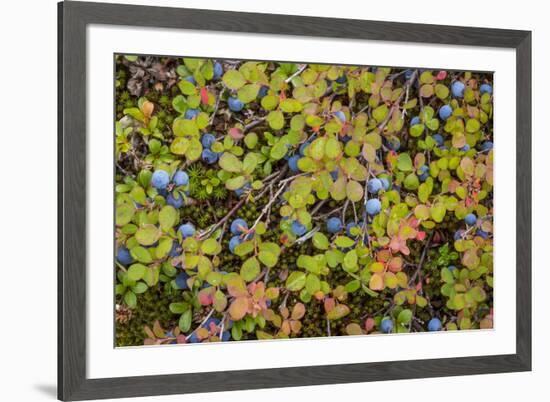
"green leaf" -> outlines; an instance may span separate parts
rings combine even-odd
[[[288,277],[286,281],[286,288],[291,291],[298,291],[302,289],[305,285],[306,279],[306,274],[303,272],[297,271],[293,271]]]
[[[337,304],[332,310],[327,313],[327,318],[330,320],[336,320],[340,319],[344,317],[350,313],[350,311],[349,307],[343,304]]]
[[[258,276],[260,272],[260,265],[256,257],[251,257],[243,263],[240,271],[240,275],[245,281],[250,282],[254,280]]]
[[[248,84],[239,89],[238,94],[238,99],[245,103],[249,103],[255,100],[257,96],[260,89],[260,85],[258,84]]]
[[[471,118],[473,119],[468,119],[468,120],[466,124],[466,131],[469,133],[474,133],[480,130],[480,125],[479,120]]]
[[[374,109],[373,112],[373,116],[377,122],[378,123],[382,122],[387,116],[389,112],[389,111],[388,107],[384,104],[382,104]]]
[[[227,189],[232,190],[236,190],[243,187],[247,181],[245,177],[243,176],[237,176],[226,181],[225,185]]]
[[[174,207],[170,205],[165,205],[159,213],[159,222],[161,227],[164,231],[168,231],[173,227],[177,220],[179,215],[177,211]]]
[[[410,155],[406,153],[400,153],[398,157],[397,162],[397,166],[399,170],[404,171],[412,171],[413,169],[413,164]]]
[[[145,224],[138,229],[135,235],[135,237],[139,244],[147,246],[151,246],[160,238],[161,234],[161,230],[154,225],[150,224]]]
[[[449,95],[449,91],[448,87],[442,84],[436,84],[435,89],[435,93],[438,98],[442,99],[446,99]]]
[[[346,191],[347,197],[350,201],[355,202],[356,202],[360,201],[363,197],[364,192],[363,187],[361,184],[356,181],[352,180],[349,180],[346,186]]]
[[[150,253],[149,252],[146,248],[139,246],[137,246],[130,249],[131,256],[137,261],[146,264],[152,262],[152,258]]]
[[[210,238],[201,243],[201,251],[206,254],[209,255],[213,255],[217,254],[221,251],[221,247],[217,240],[212,238]]]
[[[305,287],[308,293],[313,295],[321,289],[321,282],[318,276],[314,274],[308,274],[306,278],[306,280]]]
[[[189,148],[190,144],[190,142],[187,138],[181,137],[176,137],[172,142],[170,146],[170,150],[173,154],[178,155],[185,155],[185,154]]]
[[[194,84],[186,80],[183,80],[179,81],[178,86],[181,92],[185,95],[193,95],[197,94],[197,89]]]
[[[270,153],[270,157],[275,160],[279,160],[283,158],[286,154],[288,150],[288,148],[286,142],[281,139],[275,143],[271,149]]]
[[[319,266],[316,259],[314,257],[307,255],[300,255],[296,261],[296,265],[301,268],[303,268],[313,273],[319,274],[320,272]]]
[[[355,243],[355,241],[346,236],[337,236],[335,240],[335,244],[340,248],[347,248],[352,247]]]
[[[220,167],[225,170],[229,172],[237,173],[242,171],[243,166],[241,161],[234,155],[228,152],[224,152],[220,158],[219,163]]]
[[[171,303],[169,306],[170,311],[174,314],[181,314],[188,310],[189,308],[189,304],[180,302],[174,302],[176,303]]]
[[[229,70],[227,71],[226,71],[222,79],[226,86],[230,88],[230,89],[237,90],[244,86],[246,82],[245,78],[244,77],[239,71],[235,70]]]
[[[190,330],[192,322],[192,311],[191,309],[187,309],[180,317],[178,324],[178,325],[182,332],[187,332]]]
[[[398,315],[397,320],[399,323],[404,325],[409,324],[412,318],[412,311],[408,309],[403,309]]]
[[[124,296],[124,300],[128,307],[132,308],[136,307],[137,302],[137,298],[135,294],[131,291],[127,291]]]
[[[274,130],[279,130],[283,128],[284,124],[284,116],[282,112],[278,110],[275,110],[270,112],[267,117],[267,121],[270,127]]]
[[[254,250],[255,245],[254,241],[244,241],[236,246],[234,252],[235,250],[235,254],[241,257],[246,255],[250,253]]]
[[[134,215],[135,210],[134,206],[128,203],[127,204],[117,205],[116,208],[116,214],[115,221],[117,226],[122,226],[128,224],[132,219]]]
[[[143,278],[147,270],[147,266],[137,263],[130,266],[127,273],[128,277],[128,279],[133,281],[137,281]]]
[[[432,218],[435,222],[440,223],[442,222],[444,218],[446,213],[446,209],[445,204],[441,202],[438,202],[431,206],[430,210],[430,214]]]
[[[312,240],[313,244],[317,249],[326,250],[328,249],[329,245],[329,241],[325,234],[321,232],[316,232],[313,236]]]
[[[422,135],[424,131],[424,124],[415,124],[410,127],[409,132],[412,137],[418,137]]]
[[[265,265],[270,268],[274,267],[277,263],[278,257],[274,254],[269,251],[260,251],[258,255],[259,260]]]
[[[341,147],[341,143],[335,138],[331,136],[326,142],[325,149],[325,155],[330,159],[335,159],[340,155],[342,151]]]

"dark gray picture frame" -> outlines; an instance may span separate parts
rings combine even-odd
[[[127,5],[75,2],[58,3],[58,232],[58,399],[75,400],[143,396],[344,383],[527,371],[531,370],[531,138],[531,31],[525,31],[340,19]],[[172,28],[355,39],[508,48],[516,50],[516,82],[517,88],[516,111],[517,199],[516,313],[517,329],[515,354],[318,366],[113,378],[88,379],[86,373],[86,164],[86,27],[90,24],[102,24],[158,28]]]

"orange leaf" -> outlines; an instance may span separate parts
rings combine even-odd
[[[382,290],[384,287],[384,282],[383,277],[379,273],[375,273],[371,278],[369,282],[369,288],[373,290]]]
[[[246,314],[248,312],[248,308],[249,304],[248,298],[244,297],[237,297],[231,304],[231,305],[229,309],[229,313],[232,319],[235,320],[239,320],[243,318]]]

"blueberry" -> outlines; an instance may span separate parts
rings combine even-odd
[[[181,234],[183,238],[185,238],[193,236],[195,232],[195,228],[191,223],[188,223],[181,225],[178,230]]]
[[[347,80],[347,77],[344,75],[342,75],[335,80],[335,81],[340,84],[344,84]]]
[[[455,232],[454,236],[453,236],[455,241],[461,239],[464,233],[464,230],[462,229],[460,229]]]
[[[338,179],[339,171],[340,170],[336,169],[330,173],[332,179],[335,181]]]
[[[184,118],[187,119],[192,119],[197,116],[200,112],[200,110],[192,108],[188,108],[190,109],[187,109],[184,115]]]
[[[196,85],[196,81],[192,75],[185,77],[185,80],[193,84],[194,85]]]
[[[300,155],[304,156],[305,152],[305,149],[312,143],[308,141],[306,141],[300,145],[299,150]]]
[[[449,105],[443,105],[439,110],[439,117],[443,120],[447,120],[451,115],[453,111],[451,106]]]
[[[480,94],[489,93],[487,94],[492,94],[492,92],[493,90],[491,85],[489,84],[482,84],[480,87]]]
[[[488,237],[489,235],[490,234],[480,229],[479,229],[476,231],[476,235],[483,238],[485,241]]]
[[[452,273],[455,269],[456,271],[456,266],[452,265],[448,266],[447,269]]]
[[[181,254],[181,248],[180,250],[179,243],[175,240],[173,240],[172,248],[171,249],[169,253],[170,258],[171,257],[175,257]]]
[[[493,149],[493,142],[489,141],[485,141],[482,145],[481,148],[483,152],[487,152]]]
[[[261,99],[267,95],[268,91],[268,87],[264,86],[262,86],[259,91],[258,94],[258,98]]]
[[[220,323],[220,319],[216,318],[210,318],[201,326],[204,328],[209,329],[211,325],[212,324],[214,324],[216,326],[218,326]]]
[[[182,207],[184,203],[184,199],[181,195],[176,193],[175,197],[172,193],[168,194],[168,195],[166,199],[167,204],[172,206],[177,209],[181,208]]]
[[[411,77],[413,73],[413,70],[409,69],[407,69],[404,73],[406,79],[409,80]]]
[[[170,179],[169,175],[166,171],[162,170],[158,170],[153,173],[153,174],[151,178],[151,184],[158,190],[166,189],[169,183]]]
[[[467,144],[466,144],[461,148],[459,149],[463,152],[468,152],[470,150],[470,146]]]
[[[464,96],[465,84],[460,81],[456,81],[452,83],[451,88],[452,95],[455,97],[460,98]]]
[[[470,226],[474,225],[477,221],[477,218],[475,214],[471,213],[467,215],[466,214],[465,220],[464,218],[466,224]]]
[[[236,190],[235,191],[235,195],[236,193],[237,197],[241,197],[245,192],[246,190],[250,189],[250,184],[248,183],[246,183],[243,187]]]
[[[391,333],[393,330],[394,324],[392,319],[388,318],[384,318],[381,322],[380,326],[380,330],[384,333]]]
[[[228,105],[230,110],[234,112],[240,112],[244,107],[244,103],[237,98],[233,97],[229,97],[228,100]]]
[[[230,229],[232,234],[234,235],[238,235],[248,230],[248,227],[247,222],[242,219],[235,219],[232,223]]]
[[[217,80],[218,79],[220,79],[223,73],[223,68],[220,62],[215,62],[213,66],[213,78]]]
[[[374,198],[373,199],[369,199],[366,204],[366,209],[368,214],[372,216],[376,215],[380,212],[381,208],[381,203],[378,199]]]
[[[201,141],[203,148],[210,149],[212,145],[216,140],[216,138],[213,134],[209,133],[205,133],[201,138]]]
[[[180,170],[175,173],[173,178],[173,182],[174,182],[176,186],[184,186],[188,184],[189,182],[189,178],[188,174],[184,171]]]
[[[327,231],[330,233],[337,233],[341,231],[342,229],[342,221],[337,217],[331,217],[327,222]]]
[[[428,331],[434,332],[435,331],[439,331],[442,329],[442,325],[441,321],[437,318],[432,318],[428,323]]]
[[[429,176],[429,168],[427,165],[423,165],[420,169],[422,173],[419,176],[419,180],[422,182],[426,181],[426,180]]]
[[[242,243],[242,241],[239,235],[236,235],[232,237],[229,242],[229,248],[231,253],[234,253],[235,247],[240,244]]]
[[[370,179],[367,184],[367,191],[372,194],[376,194],[382,189],[383,185],[380,179],[376,178],[372,178],[374,179]]]
[[[210,149],[204,149],[202,152],[201,157],[204,162],[208,164],[213,164],[217,162],[219,157],[219,154],[211,151]]]
[[[421,122],[419,117],[417,116],[416,116],[412,118],[410,124],[411,126],[420,124]]]
[[[438,146],[442,146],[444,142],[444,141],[443,137],[439,134],[434,134],[432,137]]]
[[[225,342],[230,340],[231,339],[231,335],[229,331],[225,330],[222,335],[222,342]]]
[[[346,121],[346,117],[343,111],[336,111],[335,113],[334,111],[334,116],[338,118],[341,122],[345,122]]]
[[[300,171],[300,169],[298,167],[298,160],[302,157],[299,155],[292,155],[288,160],[288,165],[291,171],[295,173],[299,173]]]
[[[384,178],[380,178],[380,180],[385,191],[387,191],[389,190],[390,186],[389,180],[387,178],[383,177]]]
[[[306,226],[302,224],[298,221],[294,221],[292,224],[291,229],[293,233],[297,236],[301,236],[306,233],[307,230]]]
[[[187,280],[189,277],[189,276],[186,272],[182,272],[178,274],[175,279],[176,287],[177,285],[178,289],[187,289],[188,287]]]
[[[123,265],[128,265],[132,263],[133,259],[128,249],[124,246],[120,246],[117,251],[117,260]]]
[[[198,337],[194,331],[188,339],[188,342],[191,343],[200,343],[200,339],[199,341]]]
[[[398,151],[400,149],[401,143],[400,145],[400,140],[396,137],[392,137],[387,141],[388,145],[389,148],[394,151]]]

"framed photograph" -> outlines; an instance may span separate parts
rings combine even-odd
[[[64,400],[113,398],[526,371],[531,369],[531,32],[525,31],[64,1],[59,6],[59,255],[58,398]]]

